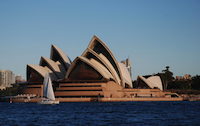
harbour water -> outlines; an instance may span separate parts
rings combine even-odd
[[[180,102],[104,102],[82,103],[61,103],[58,105],[39,105],[36,103],[10,103],[0,102],[0,125],[7,126],[15,125],[16,126],[20,126],[27,125],[31,126],[38,125],[73,125],[109,125],[113,126],[118,125],[126,125],[145,126],[143,125],[152,126],[158,125],[169,126],[192,125],[200,125],[200,101],[182,101]]]

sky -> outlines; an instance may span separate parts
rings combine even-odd
[[[32,64],[39,65],[41,56],[50,58],[51,43],[55,45],[64,51],[72,61],[83,53],[94,35],[98,36],[108,47],[112,52],[119,63],[129,57],[132,69],[132,79],[136,80],[138,75],[150,75],[154,73],[162,72],[168,65],[170,71],[173,72],[173,76],[184,76],[184,74],[189,74],[192,76],[200,75],[200,0],[83,0],[41,0],[0,0],[0,69],[13,71],[15,75],[19,74],[26,80],[26,68],[27,64]]]

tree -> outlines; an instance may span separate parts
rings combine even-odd
[[[190,80],[184,81],[186,80],[179,80],[181,81],[177,80],[176,81],[172,81],[172,82],[168,84],[168,89],[177,89],[186,90],[191,89],[191,84],[190,86],[191,82]]]
[[[195,75],[197,76],[192,77],[193,82],[192,83],[192,88],[198,90],[200,90],[200,75]]]
[[[169,83],[173,81],[174,77],[173,79],[173,74],[170,70],[169,72],[169,66],[166,66],[166,69],[161,71],[164,72],[160,74],[160,76],[162,80],[163,85],[163,89],[166,90],[168,86]]]

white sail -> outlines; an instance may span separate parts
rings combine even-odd
[[[43,97],[47,97],[47,86],[49,79],[48,80],[49,76],[48,72],[45,76],[43,83]]]
[[[52,100],[55,100],[54,92],[53,91],[51,79],[49,75],[49,72],[47,72],[47,74],[45,76],[43,83],[43,97],[46,97]]]

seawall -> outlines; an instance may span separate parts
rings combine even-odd
[[[176,98],[141,98],[137,97],[139,98],[56,98],[56,100],[59,100],[61,102],[121,102],[136,101],[183,101],[183,98],[178,97]],[[38,98],[36,98],[38,99],[34,98],[32,99],[12,99],[13,104],[14,103],[19,102],[37,102],[42,100]]]

